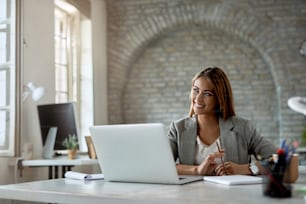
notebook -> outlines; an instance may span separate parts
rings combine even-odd
[[[203,177],[204,181],[212,182],[215,183],[229,185],[234,185],[253,184],[259,184],[263,182],[263,178],[258,176],[239,175],[228,175],[224,176],[205,176]]]
[[[105,181],[129,182],[146,183],[171,184],[183,184],[201,180],[203,179],[203,177],[193,176],[178,176],[169,141],[165,133],[164,125],[160,123],[147,123],[145,124],[129,124],[107,125],[95,126],[90,128],[90,131],[97,156]]]
[[[102,174],[89,174],[73,171],[67,171],[64,176],[65,176],[65,178],[75,179],[80,180],[99,180],[104,179],[104,175]]]

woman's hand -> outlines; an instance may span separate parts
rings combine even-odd
[[[214,174],[214,171],[217,166],[217,164],[215,160],[216,158],[220,158],[224,156],[224,153],[222,152],[217,152],[210,154],[197,168],[197,174],[200,175],[209,175]]]
[[[230,175],[239,174],[250,175],[251,173],[249,169],[249,164],[237,164],[233,162],[225,162],[224,165],[225,169],[224,169],[222,164],[219,164],[215,169],[216,176],[217,175],[219,176],[224,175]]]

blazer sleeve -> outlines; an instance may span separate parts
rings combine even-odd
[[[221,120],[220,122],[222,130],[221,135],[224,143],[225,149],[226,154],[225,155],[226,160],[241,164],[249,163],[252,155],[258,159],[260,159],[259,156],[263,159],[266,159],[276,152],[276,148],[271,141],[264,137],[258,132],[253,124],[248,120],[242,118],[234,117],[225,121]]]
[[[170,143],[171,148],[174,159],[176,161],[178,157],[178,134],[177,129],[175,123],[176,122],[172,122],[170,125],[169,131],[168,132],[168,136]]]
[[[247,122],[245,126],[245,130],[246,134],[250,136],[249,141],[249,153],[252,154],[258,159],[259,156],[263,158],[261,159],[266,159],[272,156],[276,151],[276,146],[272,145],[274,144],[266,138],[261,135],[251,123],[252,122],[248,121]]]

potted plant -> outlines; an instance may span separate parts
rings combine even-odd
[[[78,147],[78,139],[76,135],[74,133],[73,135],[69,134],[68,137],[65,138],[62,143],[64,147],[66,147],[68,151],[68,158],[71,159],[75,159]]]

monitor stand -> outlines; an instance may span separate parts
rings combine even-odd
[[[48,132],[48,133],[45,144],[44,143],[43,152],[43,158],[46,159],[52,159],[53,157],[53,151],[56,137],[57,131],[58,128],[56,127],[51,127]]]

